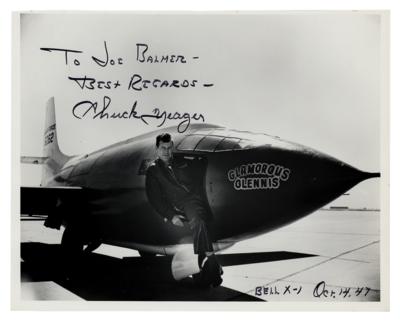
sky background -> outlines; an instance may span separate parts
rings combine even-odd
[[[125,111],[137,100],[140,113],[150,113],[155,106],[165,110],[204,114],[207,122],[226,126],[230,128],[267,133],[320,150],[362,170],[375,172],[380,170],[381,56],[381,23],[379,15],[354,13],[295,13],[259,14],[168,15],[164,14],[145,15],[119,14],[30,14],[21,16],[21,154],[25,156],[42,156],[45,103],[51,96],[55,96],[59,145],[65,154],[77,154],[86,153],[116,142],[156,129],[155,123],[148,126],[136,120],[111,120],[75,119],[72,114],[72,107],[78,102],[84,100],[102,101],[104,94],[112,97],[112,110]],[[335,203],[339,205],[379,208],[379,179],[364,181]],[[147,79],[195,79],[201,83],[213,83],[214,87],[178,88],[154,88],[140,91],[126,90],[130,77],[136,73]],[[142,64],[136,61],[136,43],[147,43],[151,54],[184,54],[187,58],[188,64]],[[120,80],[121,86],[114,90],[83,90],[67,78],[86,76],[102,80]],[[38,185],[40,181],[40,166],[21,165],[21,180],[23,185]],[[104,40],[111,58],[123,57],[123,65],[102,67],[95,64],[90,56],[104,57]],[[68,66],[63,53],[40,51],[41,47],[65,48],[83,51],[80,55],[71,55]],[[79,58],[80,66],[73,65],[73,58]]]

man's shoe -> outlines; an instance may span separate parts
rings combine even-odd
[[[206,257],[201,262],[199,257],[199,265],[201,270],[199,274],[194,277],[195,282],[202,286],[208,287],[209,286],[218,287],[222,282],[221,276],[223,273],[222,268],[219,263],[215,255],[210,256]]]

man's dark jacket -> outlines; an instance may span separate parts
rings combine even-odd
[[[152,205],[161,216],[169,220],[173,219],[173,216],[178,214],[178,210],[181,206],[181,205],[191,194],[188,188],[180,182],[180,181],[176,176],[178,164],[173,163],[170,170],[162,159],[156,159],[148,168],[146,174],[146,191],[148,199]]]

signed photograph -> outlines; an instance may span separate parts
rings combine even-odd
[[[13,261],[12,305],[14,309],[212,309],[268,310],[277,307],[284,310],[303,309],[388,310],[388,146],[388,13],[384,11],[308,11],[266,12],[29,12],[13,13],[14,74],[13,141],[17,147],[14,154]]]

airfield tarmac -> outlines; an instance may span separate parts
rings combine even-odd
[[[318,301],[380,301],[380,213],[372,211],[328,211],[320,210],[305,218],[290,225],[267,234],[239,243],[220,253],[218,257],[224,269],[223,282],[220,287],[213,289],[197,289],[190,278],[177,283],[173,280],[170,271],[171,258],[160,256],[152,258],[141,258],[137,251],[107,245],[103,245],[93,253],[86,256],[82,265],[78,267],[75,277],[67,280],[58,273],[60,268],[58,255],[62,232],[43,227],[43,218],[21,218],[21,300],[58,300],[145,301]]]

